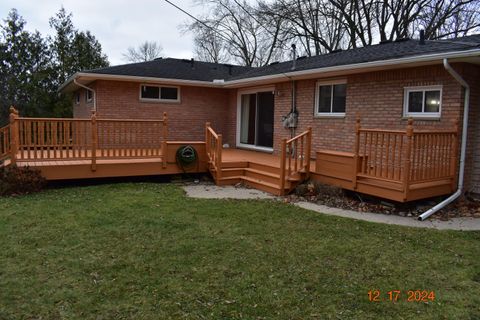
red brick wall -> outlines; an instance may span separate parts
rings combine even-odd
[[[169,133],[168,132],[169,140],[204,140],[205,134],[204,128],[207,121],[211,122],[214,129],[220,132],[224,132],[225,128],[229,95],[227,90],[212,88],[194,87],[184,86],[180,87],[180,103],[146,102],[140,101],[139,96],[140,84],[135,82],[107,81],[97,81],[96,87],[97,89],[97,115],[101,118],[121,118],[144,119],[161,119],[163,116],[163,112],[167,112]]]
[[[480,81],[479,83],[480,75],[480,69],[478,66],[468,65],[464,65],[463,68],[459,69],[463,78],[469,83],[471,91],[470,96],[469,128],[467,142],[467,155],[465,168],[466,190],[473,193],[480,194]],[[462,106],[463,104],[463,98],[462,100]]]
[[[86,89],[81,88],[74,92],[73,97],[73,112],[74,118],[87,118],[91,117],[91,114],[94,106],[93,101],[89,102],[86,101]],[[76,96],[78,92],[80,95],[80,103],[76,105]],[[94,88],[95,90],[95,84],[91,85],[88,86]]]
[[[444,69],[442,65],[397,70],[351,75],[344,78],[347,82],[346,114],[345,118],[314,118],[315,84],[317,80],[305,80],[297,82],[297,106],[299,113],[299,126],[296,133],[305,131],[310,125],[313,129],[312,150],[329,149],[344,151],[353,151],[354,137],[354,127],[356,115],[360,115],[362,127],[392,129],[405,129],[407,119],[403,118],[403,103],[404,87],[417,86],[442,85],[442,105],[441,118],[437,120],[414,120],[414,128],[429,129],[427,128],[448,129],[452,128],[457,119],[461,123],[463,116],[463,89]],[[480,99],[479,68],[466,64],[457,64],[453,67],[472,84],[470,121],[466,165],[465,184],[465,190],[480,193],[480,124]],[[277,93],[275,105],[275,125],[274,146],[277,152],[282,138],[290,138],[290,131],[282,127],[281,117],[289,112],[291,105],[291,85],[288,81],[277,85]]]
[[[362,126],[372,128],[405,129],[406,119],[402,118],[404,87],[413,86],[442,85],[442,109],[441,118],[437,120],[416,120],[413,127],[425,129],[430,128],[444,129],[451,128],[457,119],[462,121],[463,99],[463,89],[444,69],[441,65],[429,66],[351,75],[342,78],[347,80],[346,116],[342,118],[314,118],[315,83],[317,79],[297,81],[297,108],[299,112],[299,126],[296,133],[304,131],[310,125],[313,130],[313,151],[321,149],[332,149],[342,151],[352,151],[354,139],[354,124],[357,113],[362,118]],[[110,118],[161,118],[164,111],[169,115],[169,139],[174,140],[204,140],[204,123],[210,121],[217,132],[223,134],[225,143],[235,146],[237,121],[237,90],[193,87],[181,86],[181,103],[149,103],[139,101],[139,83],[114,81],[98,81],[96,85],[97,93],[97,109],[99,117]],[[466,64],[457,64],[453,66],[472,83],[471,112],[471,122],[467,163],[467,190],[480,192],[480,156],[480,99],[479,68]],[[274,152],[278,152],[281,139],[290,137],[291,131],[282,127],[282,117],[289,112],[291,105],[291,82],[276,84],[274,124]],[[85,100],[82,95],[80,106],[73,107],[76,118],[89,114],[88,106],[83,105]]]

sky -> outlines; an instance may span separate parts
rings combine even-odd
[[[184,33],[179,29],[179,25],[191,22],[190,18],[163,0],[48,0],[0,0],[0,19],[5,19],[10,9],[16,8],[20,14],[27,22],[26,29],[30,31],[38,30],[45,36],[53,33],[48,24],[49,18],[55,15],[63,5],[67,12],[72,12],[74,26],[78,29],[84,31],[89,30],[101,43],[103,51],[107,55],[111,65],[127,63],[122,56],[126,51],[128,47],[137,46],[146,41],[155,41],[161,44],[163,48],[163,57],[187,58],[193,57],[193,39],[191,33]],[[171,0],[178,6],[197,17],[203,13],[201,6],[196,6],[192,0]]]

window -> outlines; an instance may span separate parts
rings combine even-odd
[[[346,81],[337,81],[335,82],[321,82],[317,83],[316,94],[315,115],[320,116],[344,116],[346,107]]]
[[[93,100],[93,91],[90,90],[86,90],[86,102],[92,102]]]
[[[75,97],[75,104],[78,104],[76,105],[80,104],[80,96],[81,96],[80,92],[76,92]]]
[[[180,102],[179,95],[179,87],[156,86],[146,85],[140,85],[140,99],[143,100],[151,101],[153,100],[167,102]]]
[[[421,117],[432,117],[436,118],[440,117],[441,110],[441,106],[442,86],[430,86],[428,87],[413,87],[405,88],[404,97],[404,116]]]

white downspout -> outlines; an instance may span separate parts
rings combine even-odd
[[[452,68],[448,62],[448,58],[443,58],[443,65],[447,72],[454,77],[456,81],[460,83],[465,90],[464,97],[464,109],[462,131],[461,146],[461,150],[459,167],[458,180],[458,184],[457,191],[446,199],[428,210],[419,216],[418,220],[422,221],[426,219],[431,215],[443,208],[458,198],[462,194],[464,185],[464,176],[466,153],[468,127],[469,105],[470,91],[470,87],[466,81]]]
[[[89,91],[93,92],[93,102],[94,106],[93,108],[95,112],[97,111],[96,100],[96,94],[95,90],[80,83],[74,78],[73,80],[74,84],[78,85],[78,86],[83,88]]]

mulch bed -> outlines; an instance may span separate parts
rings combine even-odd
[[[308,182],[297,186],[294,192],[286,197],[287,202],[307,201],[328,206],[361,212],[369,212],[385,214],[390,214],[411,217],[417,217],[430,208],[442,201],[446,197],[438,197],[430,199],[415,201],[407,203],[399,203],[378,198],[345,190],[335,187],[324,185],[314,182]],[[430,217],[442,220],[447,220],[454,217],[473,217],[480,218],[480,201],[468,196],[464,196]]]

